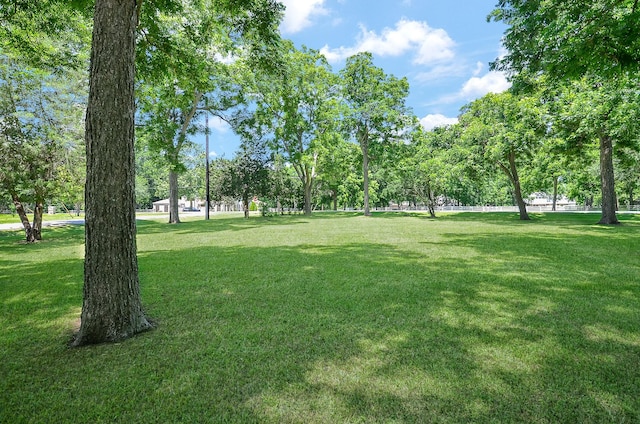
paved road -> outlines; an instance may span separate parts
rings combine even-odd
[[[50,221],[43,221],[43,227],[49,227],[67,225],[83,225],[85,220],[81,218],[79,219],[60,220]],[[11,223],[7,224],[0,224],[0,230],[19,230],[23,229],[22,223]]]
[[[43,227],[50,227],[68,225],[84,225],[84,218],[78,218],[76,219],[71,219],[47,221],[43,221]],[[135,219],[142,220],[168,220],[169,216],[168,214],[154,214],[152,215],[140,215]],[[23,226],[20,222],[16,223],[0,224],[0,231],[5,230],[23,230]],[[205,212],[199,211],[197,212],[180,212],[180,216],[184,217],[187,216],[197,216],[202,215],[203,217]]]

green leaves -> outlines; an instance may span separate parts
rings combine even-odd
[[[88,49],[91,33],[90,14],[83,4],[79,3],[73,7],[61,0],[22,1],[0,0],[0,54],[19,60],[33,67],[49,70],[60,70],[67,67],[79,69],[86,66],[88,58]]]
[[[502,21],[509,26],[505,34],[504,43],[509,51],[507,55],[494,63],[494,68],[518,72],[526,70],[533,71],[546,71],[553,79],[562,79],[579,77],[590,73],[602,76],[611,76],[626,72],[637,72],[640,68],[640,8],[636,0],[547,0],[543,1],[501,0],[488,19]]]

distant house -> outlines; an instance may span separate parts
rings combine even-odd
[[[553,202],[553,196],[543,192],[537,192],[530,195],[527,202],[529,206],[533,206],[546,207],[552,206]],[[576,206],[576,202],[567,198],[566,196],[562,196],[557,198],[557,202],[556,203],[558,207]]]
[[[202,202],[198,199],[192,201],[188,200],[184,197],[183,197],[178,200],[178,208],[184,211],[185,209],[190,210],[198,209],[195,205],[200,205]],[[170,203],[169,198],[153,202],[153,212],[158,212],[169,213]]]

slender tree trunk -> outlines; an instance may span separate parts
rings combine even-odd
[[[34,209],[33,230],[33,235],[34,239],[39,241],[42,240],[42,230],[43,210],[44,206],[42,201],[37,201]]]
[[[169,196],[170,210],[169,223],[175,224],[180,223],[179,214],[179,201],[178,178],[178,174],[175,170],[171,169],[169,172],[169,186],[170,198]]]
[[[305,181],[304,188],[304,214],[307,215],[311,215],[312,213],[312,183],[309,181]]]
[[[369,201],[369,171],[368,142],[366,134],[360,142],[363,159],[363,179],[364,201],[364,216],[371,216]]]
[[[73,346],[119,341],[151,328],[142,308],[140,296],[136,247],[135,198],[134,118],[135,30],[137,23],[136,1],[132,0],[97,0],[95,4],[90,74],[90,86],[86,118],[87,173],[85,191],[86,200],[84,297],[80,329],[73,342]]]
[[[245,196],[244,198],[243,196],[243,206],[244,218],[247,219],[248,219],[250,215],[249,206],[249,198]]]
[[[337,190],[331,190],[332,199],[333,203],[333,210],[336,211],[337,211],[338,207],[338,199]]]
[[[316,177],[316,166],[318,157],[318,153],[314,151],[313,156],[313,163],[310,169],[305,165],[305,170],[303,184],[304,182],[304,199],[305,197],[304,214],[307,215],[312,215],[312,193],[314,181]]]
[[[16,193],[12,193],[12,200],[22,224],[25,232],[25,239],[27,243],[32,243],[36,241],[32,227],[25,209],[18,197]]]
[[[515,161],[516,155],[514,151],[510,151],[508,155],[509,168],[505,167],[503,164],[499,164],[499,165],[507,175],[511,181],[513,185],[514,189],[514,195],[519,211],[520,220],[531,220],[526,209],[526,204],[523,199],[522,195],[521,186],[517,170]]]
[[[557,202],[558,190],[558,182],[559,178],[558,176],[554,176],[553,183],[553,196],[552,211],[556,211]]]
[[[436,218],[435,207],[435,202],[433,190],[432,191],[430,183],[431,182],[427,183],[427,187],[428,209],[431,218]]]
[[[601,181],[602,203],[602,214],[599,223],[608,225],[615,224],[619,224],[616,213],[616,207],[617,203],[615,189],[613,157],[613,143],[611,137],[602,133],[600,136],[600,165]]]

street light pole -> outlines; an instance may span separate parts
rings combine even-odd
[[[209,131],[208,118],[209,112],[207,109],[205,112],[205,132],[206,168],[205,173],[206,171],[206,179],[205,177],[206,185],[206,195],[205,216],[205,220],[209,220],[210,196],[210,180],[209,171],[210,173],[209,164]]]

